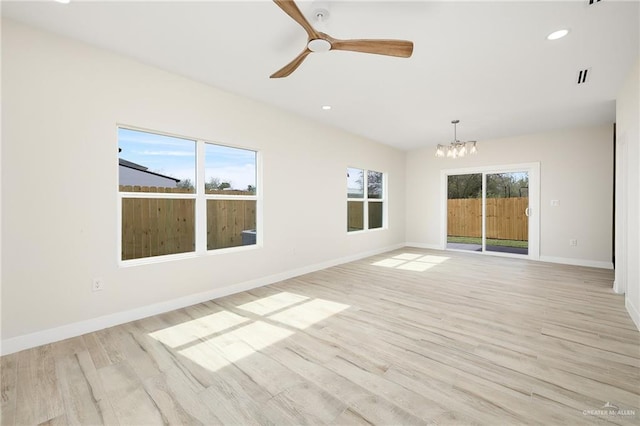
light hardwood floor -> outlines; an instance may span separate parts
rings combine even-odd
[[[295,278],[280,283],[37,348],[2,357],[2,424],[101,424],[118,425],[175,424],[283,425],[292,424],[484,424],[489,425],[640,424],[640,335],[623,307],[623,297],[611,293],[612,271],[471,254],[406,248]]]

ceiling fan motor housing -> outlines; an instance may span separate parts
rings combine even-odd
[[[330,50],[331,50],[332,45],[331,44],[328,40],[322,39],[313,39],[308,42],[308,46],[307,47],[313,52],[326,52]]]

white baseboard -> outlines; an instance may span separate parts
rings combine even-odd
[[[0,342],[0,355],[5,355],[46,344],[82,335],[88,333],[189,306],[233,294],[274,283],[316,271],[405,247],[442,250],[438,245],[412,242],[408,242],[331,260],[228,286],[171,300],[111,314],[61,326],[11,338],[5,339]],[[577,259],[541,256],[539,261],[600,268],[613,269],[612,263]],[[636,326],[640,329],[640,316],[637,309],[627,299],[625,305]]]
[[[627,297],[625,297],[625,306],[631,318],[635,324],[637,329],[640,331],[640,312],[637,307],[636,307],[632,304],[630,299]]]
[[[613,291],[617,294],[624,294],[626,293],[625,289],[621,287],[621,285],[619,281],[614,279],[613,286]]]
[[[579,266],[591,267],[605,269],[613,269],[613,263],[611,262],[597,261],[581,259],[569,258],[546,256],[540,256],[539,261],[546,262]]]
[[[3,340],[0,343],[0,355],[5,355],[46,344],[78,336],[99,330],[200,303],[214,299],[264,286],[302,275],[404,247],[405,243],[327,261],[280,273],[212,290],[137,308],[90,319]]]
[[[546,256],[541,256],[537,259],[528,259],[530,260],[554,263],[598,268],[607,269],[613,269],[613,263],[611,262],[596,261],[580,259]],[[421,243],[413,242],[407,242],[405,245],[409,247],[439,250],[444,250],[446,249],[436,244]],[[501,255],[498,253],[492,253],[492,255]],[[480,254],[482,253],[478,252],[476,253]]]

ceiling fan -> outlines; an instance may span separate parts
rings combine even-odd
[[[293,0],[273,0],[279,7],[299,24],[307,32],[308,36],[307,44],[302,52],[294,59],[282,68],[271,75],[270,78],[278,78],[287,77],[296,70],[310,53],[317,52],[324,52],[332,50],[338,50],[385,55],[408,58],[412,55],[413,49],[413,42],[402,40],[388,40],[380,39],[376,40],[366,39],[357,39],[343,40],[334,38],[325,33],[315,30],[304,16]]]

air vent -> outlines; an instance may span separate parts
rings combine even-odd
[[[591,72],[591,68],[589,68],[578,71],[576,81],[578,85],[584,84],[588,82],[590,77]]]
[[[592,5],[596,4],[602,1],[600,0],[588,0],[588,4],[591,5]]]

